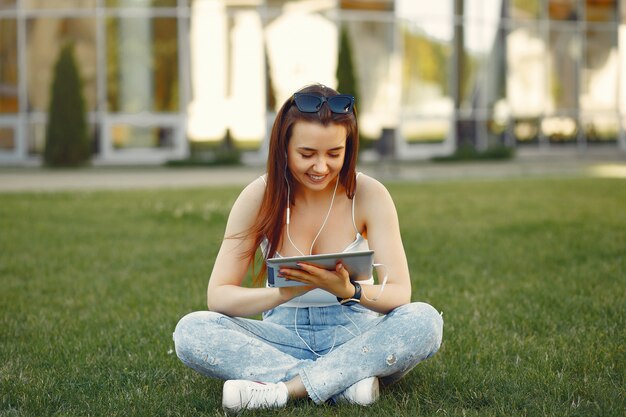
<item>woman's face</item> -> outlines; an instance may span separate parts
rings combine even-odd
[[[316,190],[323,190],[330,185],[334,186],[335,181],[343,166],[345,156],[347,131],[344,126],[332,123],[326,126],[313,122],[299,121],[294,124],[288,147],[288,166],[292,175],[297,182],[308,188]]]

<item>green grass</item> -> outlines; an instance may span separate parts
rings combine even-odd
[[[383,391],[380,401],[370,408],[317,406],[301,400],[279,415],[382,416],[622,416],[625,410],[626,214],[626,181],[603,179],[522,179],[504,181],[388,184],[399,211],[413,282],[413,299],[428,301],[444,313],[444,342],[438,355],[420,365],[399,383]],[[238,193],[236,188],[142,191],[0,194],[0,416],[38,416],[221,415],[221,382],[205,378],[182,365],[173,353],[171,334],[178,319],[188,312],[205,308],[206,285],[230,206]],[[256,411],[245,415],[274,416],[272,411]]]

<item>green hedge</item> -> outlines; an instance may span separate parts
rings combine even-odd
[[[51,88],[51,96],[48,115],[48,122],[46,130],[46,140],[44,154],[44,162],[50,166],[78,166],[86,164],[90,158],[90,144],[86,116],[86,108],[79,71],[74,55],[72,44],[66,44],[61,50],[54,71],[54,77]]]

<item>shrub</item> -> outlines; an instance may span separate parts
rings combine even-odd
[[[46,129],[46,140],[44,154],[44,160],[47,165],[54,166],[77,166],[85,164],[90,159],[90,144],[87,126],[85,101],[82,92],[82,84],[77,64],[74,55],[72,44],[66,44],[61,50],[54,71],[54,76],[51,88],[51,96],[48,115],[48,123]]]
[[[358,84],[356,76],[356,72],[354,66],[352,53],[352,49],[348,32],[346,28],[342,26],[340,33],[340,42],[338,56],[338,64],[336,72],[337,82],[338,82],[337,89],[338,93],[353,95],[358,103]]]
[[[433,157],[432,160],[438,162],[470,161],[503,160],[512,159],[515,155],[515,151],[513,148],[502,145],[493,146],[483,151],[478,151],[473,145],[463,145],[456,150],[453,154],[446,156]]]

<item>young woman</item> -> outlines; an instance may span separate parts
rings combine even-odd
[[[433,355],[441,344],[443,322],[439,313],[427,303],[411,303],[411,282],[394,203],[385,187],[375,179],[355,172],[358,149],[358,131],[354,99],[322,85],[314,85],[302,89],[286,101],[278,113],[271,133],[266,175],[255,180],[244,189],[232,207],[223,241],[209,281],[207,296],[209,311],[190,313],[179,321],[174,334],[177,355],[184,364],[208,376],[223,379],[223,409],[232,413],[245,409],[284,407],[290,399],[309,397],[318,404],[328,401],[370,405],[378,398],[380,386],[396,381],[421,361]],[[299,268],[280,268],[281,276],[305,285],[277,288],[260,285],[252,288],[241,285],[259,247],[265,258],[373,250],[376,263],[384,265],[385,280],[376,284],[373,279],[352,282],[341,262],[331,271],[302,263]],[[263,321],[244,318],[263,313]],[[260,266],[262,280],[266,271],[263,261]]]

